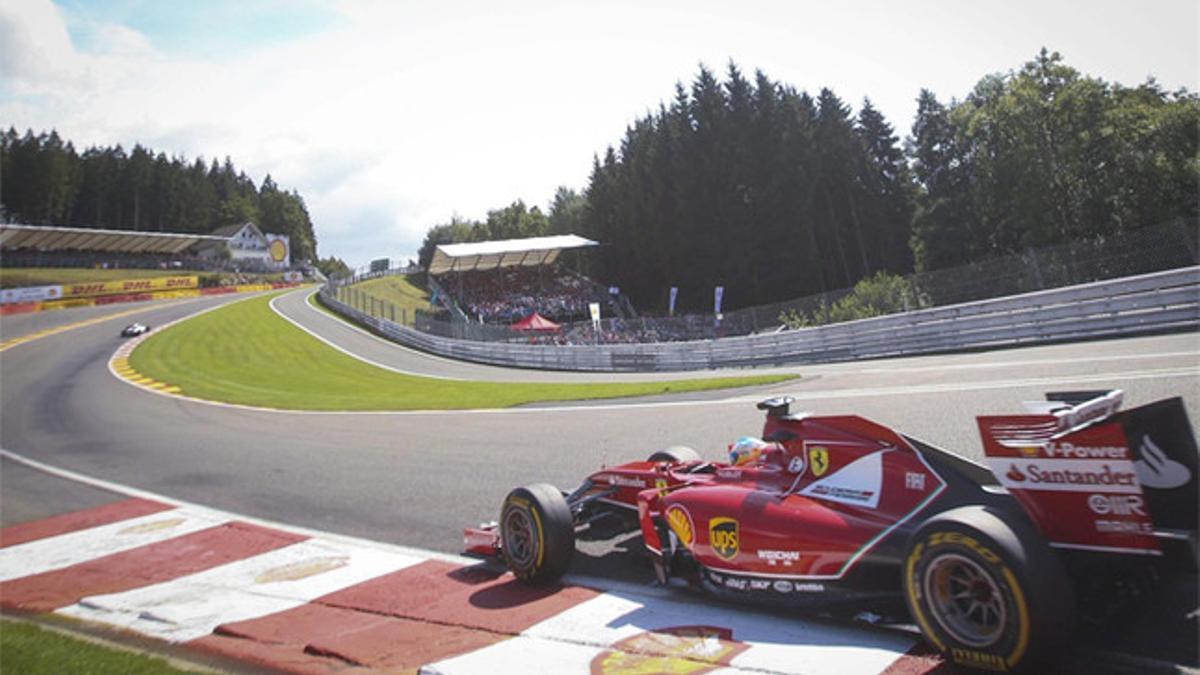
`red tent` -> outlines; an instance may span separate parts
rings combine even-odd
[[[515,323],[510,326],[515,330],[542,332],[558,332],[561,326],[535,312]]]

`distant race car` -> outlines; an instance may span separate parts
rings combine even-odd
[[[124,328],[121,334],[124,337],[131,337],[145,334],[151,330],[150,326],[140,323],[132,323]]]
[[[595,531],[640,532],[660,583],[689,583],[723,598],[834,613],[863,611],[918,626],[927,641],[956,665],[989,670],[1027,670],[1053,655],[1079,622],[1100,624],[1146,599],[1165,573],[1182,570],[1194,575],[1197,561],[1197,446],[1181,399],[1173,398],[1120,413],[1121,391],[1050,393],[1026,415],[978,417],[987,467],[859,417],[791,414],[789,396],[759,402],[767,417],[761,438],[740,438],[727,462],[704,461],[690,448],[674,446],[637,461],[599,470],[569,494],[543,482],[511,490],[503,503],[499,521],[463,531],[467,552],[500,556],[518,579],[534,583],[555,581],[568,570],[576,541]]]

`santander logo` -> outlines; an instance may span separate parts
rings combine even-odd
[[[1019,470],[1014,463],[1010,468],[1005,477],[1015,482],[1023,482],[1026,480],[1026,476]]]

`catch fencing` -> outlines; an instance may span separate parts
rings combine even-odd
[[[401,344],[455,359],[520,368],[590,371],[673,371],[756,366],[777,366],[920,354],[989,347],[1022,345],[1087,338],[1125,336],[1172,330],[1195,330],[1200,327],[1200,267],[1192,267],[1103,281],[820,326],[711,340],[638,344],[550,345],[468,340],[434,334],[374,316],[338,300],[334,291],[327,287],[321,291],[323,301],[334,310]]]

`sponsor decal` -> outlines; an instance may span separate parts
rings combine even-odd
[[[666,509],[665,516],[666,522],[671,530],[684,545],[690,547],[694,540],[694,529],[693,522],[690,515],[684,507],[673,504]]]
[[[1000,564],[1000,557],[990,549],[984,546],[972,537],[958,532],[935,532],[930,535],[929,542],[930,547],[946,544],[955,544],[963,546],[973,551],[985,560],[994,564]]]
[[[1144,501],[1142,497],[1135,495],[1115,495],[1093,494],[1088,499],[1088,505],[1091,510],[1098,515],[1133,515],[1145,517],[1147,515],[1144,509]]]
[[[771,581],[760,579],[752,579],[750,582],[750,590],[759,591],[768,590],[771,586]]]
[[[702,675],[729,666],[735,657],[749,648],[746,644],[734,641],[731,629],[708,626],[677,626],[640,633],[617,642],[594,658],[590,664],[590,675],[611,675],[631,673],[670,673],[682,675]]]
[[[665,496],[669,491],[669,484],[667,480],[662,478],[656,478],[655,481],[655,487],[660,498]]]
[[[808,449],[808,454],[809,464],[812,469],[812,473],[814,477],[820,477],[824,475],[829,467],[829,458],[828,449],[823,446],[813,446]]]
[[[612,486],[625,487],[640,489],[644,489],[647,485],[640,479],[614,474],[600,476],[600,480],[606,482]]]
[[[719,469],[716,473],[718,478],[737,480],[742,477],[742,471],[738,469]]]
[[[813,582],[795,582],[787,580],[778,580],[773,583],[772,587],[776,592],[784,594],[824,592],[825,588],[824,584]]]
[[[925,473],[915,472],[908,471],[905,476],[905,487],[910,490],[923,491],[925,490]]]
[[[800,553],[796,551],[766,550],[758,550],[757,557],[761,560],[765,560],[771,566],[776,566],[781,563],[784,566],[790,566],[794,563],[799,561],[800,557]]]
[[[1046,455],[1051,458],[1096,459],[1128,459],[1128,449],[1122,446],[1081,446],[1066,442],[1058,443],[1050,442],[1045,445]]]
[[[1153,530],[1151,524],[1147,522],[1120,520],[1097,519],[1095,522],[1096,532],[1106,534],[1133,535],[1153,535]]]
[[[952,659],[955,663],[977,669],[997,671],[1008,671],[1007,666],[1003,658],[997,655],[989,654],[973,650],[954,648],[950,649]]]
[[[833,474],[819,481],[812,483],[798,493],[804,496],[808,496],[855,506],[873,508],[877,507],[882,483],[882,455],[888,451],[884,450],[860,457]],[[817,464],[813,461],[812,465],[815,476]]]
[[[742,591],[746,590],[748,586],[748,582],[747,580],[734,577],[727,577],[724,582],[724,586],[730,589]]]
[[[790,459],[788,466],[788,472],[795,474],[803,474],[807,466],[804,456],[795,456]]]
[[[1186,466],[1172,459],[1147,435],[1142,442],[1140,449],[1141,456],[1134,464],[1135,471],[1142,485],[1156,489],[1172,489],[1180,487],[1188,483],[1191,479],[1191,474]]]
[[[739,525],[737,519],[726,517],[710,518],[709,525],[709,540],[710,546],[715,554],[722,559],[730,561],[736,557],[739,551]]]
[[[1030,460],[1010,458],[989,461],[1004,486],[1029,490],[1044,490],[1074,492],[1097,492],[1135,494],[1141,494],[1140,483],[1132,462],[1125,460],[1037,459]]]

